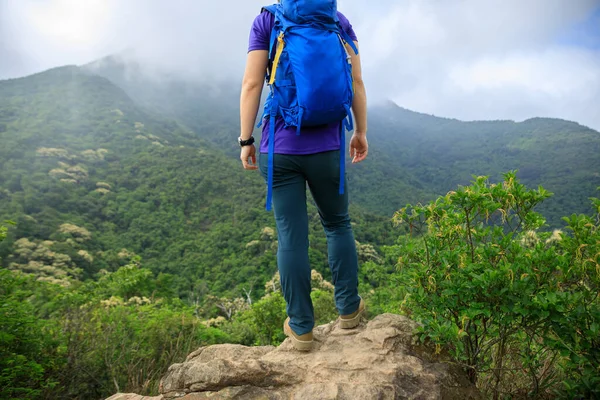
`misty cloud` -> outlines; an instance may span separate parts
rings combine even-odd
[[[479,1],[393,0],[339,0],[340,10],[349,17],[359,37],[367,89],[371,100],[391,98],[404,107],[437,115],[467,119],[523,119],[535,116],[557,117],[574,120],[600,130],[600,26],[584,22],[599,15],[597,0],[497,0]],[[174,0],[168,1],[118,0],[50,0],[43,2],[28,0],[0,0],[0,78],[20,76],[63,64],[83,64],[106,55],[119,53],[146,66],[148,71],[164,70],[186,79],[241,80],[250,26],[264,2],[253,0],[209,1]]]

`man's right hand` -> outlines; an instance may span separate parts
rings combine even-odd
[[[360,133],[355,132],[352,137],[350,141],[350,155],[353,164],[362,162],[367,156],[368,154],[368,144],[366,134]]]
[[[254,144],[250,145],[241,147],[241,151],[240,158],[242,162],[243,166],[245,170],[257,170],[258,166],[256,160],[256,149]]]

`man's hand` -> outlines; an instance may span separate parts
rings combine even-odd
[[[366,138],[366,134],[361,134],[355,132],[352,137],[350,141],[350,156],[352,159],[352,163],[359,163],[367,158],[368,152],[368,143]]]
[[[241,149],[241,153],[240,158],[243,164],[244,169],[249,170],[257,170],[258,168],[256,161],[256,150],[255,145],[250,145],[248,146],[243,146]]]

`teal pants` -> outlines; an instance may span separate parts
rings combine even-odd
[[[274,154],[273,207],[278,235],[278,247],[277,260],[283,294],[287,304],[287,313],[290,318],[290,326],[296,334],[301,335],[310,332],[314,325],[314,311],[310,295],[311,291],[311,270],[308,253],[309,249],[307,203],[307,185],[317,206],[322,224],[327,238],[329,264],[335,289],[335,303],[340,315],[351,314],[357,310],[360,302],[358,291],[358,263],[355,242],[348,211],[348,199],[347,190],[344,195],[339,195],[340,151],[331,151],[309,155]],[[265,152],[259,155],[260,170],[266,182],[267,175],[268,156]]]

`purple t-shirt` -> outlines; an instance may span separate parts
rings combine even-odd
[[[275,153],[281,154],[300,155],[311,154],[340,149],[340,122],[317,127],[301,127],[301,135],[297,136],[295,127],[285,127],[282,117],[277,117],[275,131]],[[274,15],[268,12],[263,12],[254,20],[250,34],[248,52],[256,50],[269,50],[271,33],[274,25]],[[264,118],[260,151],[264,153],[268,152],[268,145],[270,122],[269,118]],[[348,19],[338,11],[338,16],[341,26],[353,41],[357,41],[356,35]]]

